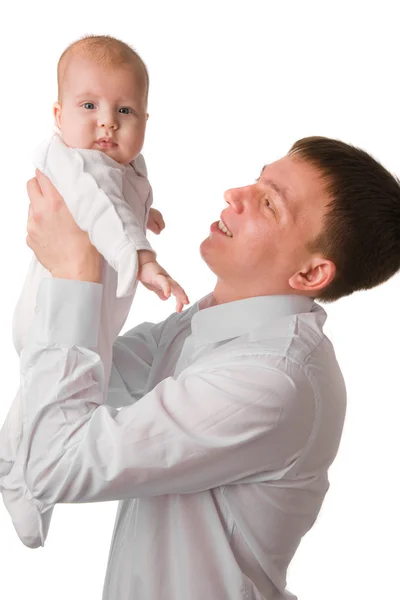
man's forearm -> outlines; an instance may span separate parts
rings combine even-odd
[[[89,248],[85,256],[78,262],[58,268],[52,269],[52,278],[65,279],[90,282],[91,283],[101,283],[102,275],[103,258],[94,247]]]

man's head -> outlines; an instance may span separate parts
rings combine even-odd
[[[226,191],[225,196],[228,206],[221,214],[221,221],[229,231],[228,235],[220,230],[218,223],[213,223],[209,237],[201,244],[201,255],[218,278],[216,293],[223,299],[236,299],[259,295],[296,293],[327,301],[332,301],[358,290],[371,288],[384,282],[400,269],[400,183],[367,153],[342,142],[320,137],[312,137],[297,141],[285,157],[264,167],[258,180],[250,186]]]
[[[125,43],[109,36],[87,36],[70,45],[61,56],[58,65],[58,101],[54,106],[54,114],[57,125],[66,144],[71,147],[100,150],[122,164],[128,164],[139,154],[143,144],[147,118],[147,104],[149,81],[147,70],[142,60],[136,52]]]

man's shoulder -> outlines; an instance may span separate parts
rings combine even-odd
[[[279,370],[286,373],[302,372],[307,378],[310,373],[321,371],[321,373],[334,372],[340,374],[340,370],[333,347],[329,339],[323,332],[321,314],[310,314],[293,315],[270,322],[243,335],[227,341],[216,348],[208,355],[204,357],[204,368],[208,364],[219,368],[224,365],[241,364]]]
[[[285,357],[289,360],[302,365],[311,354],[320,352],[323,346],[330,343],[323,331],[322,326],[321,314],[315,312],[296,314],[279,318],[247,333],[236,340],[237,344],[243,346],[249,352],[259,352],[265,355]]]

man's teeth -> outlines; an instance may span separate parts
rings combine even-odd
[[[220,220],[218,224],[219,229],[223,231],[224,233],[230,237],[232,237],[232,234],[227,228],[224,224],[222,220]]]

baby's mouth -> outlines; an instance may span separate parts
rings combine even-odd
[[[96,142],[100,147],[109,148],[113,148],[117,146],[117,143],[113,140],[110,138],[105,137],[101,138]]]

